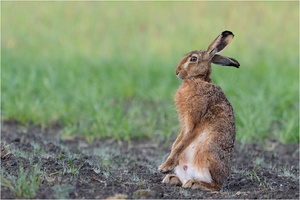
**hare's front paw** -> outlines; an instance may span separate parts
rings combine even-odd
[[[177,164],[174,159],[167,159],[160,167],[159,165],[158,171],[162,173],[167,173],[171,171],[175,168]]]

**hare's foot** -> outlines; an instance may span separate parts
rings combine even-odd
[[[169,158],[160,166],[159,165],[158,171],[162,173],[167,173],[173,170],[177,164],[175,161],[175,159]]]
[[[182,184],[177,175],[173,174],[169,174],[165,176],[162,182],[163,183],[167,184],[174,185],[178,186]]]
[[[209,191],[210,190],[220,190],[220,188],[214,183],[208,183],[200,181],[194,180],[189,180],[185,182],[182,187],[186,188],[197,189]]]

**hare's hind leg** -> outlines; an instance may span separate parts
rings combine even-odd
[[[216,191],[221,189],[220,188],[217,184],[214,183],[216,182],[208,183],[202,181],[196,180],[189,180],[181,187],[194,189],[207,190],[212,190]]]
[[[183,184],[183,187],[186,188],[206,190],[220,190],[229,175],[230,169],[230,162],[226,156],[226,154],[218,144],[206,141],[206,143],[200,142],[197,148],[195,157],[194,164],[198,168],[190,171],[190,179]]]
[[[177,185],[178,186],[182,184],[180,180],[177,175],[173,174],[167,174],[163,180],[162,183],[173,185]]]

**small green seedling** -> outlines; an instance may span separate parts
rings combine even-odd
[[[68,159],[70,167],[71,168],[64,169],[64,174],[67,173],[69,173],[73,175],[74,176],[78,175],[80,170],[83,165],[83,163],[79,165],[80,166],[76,168],[74,163],[72,159]]]
[[[260,182],[260,178],[254,170],[253,169],[251,173],[250,171],[250,175],[251,181],[256,180],[254,181]]]
[[[59,160],[61,159],[65,156],[63,152],[60,152],[57,157],[58,161]]]

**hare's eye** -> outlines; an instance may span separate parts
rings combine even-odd
[[[197,61],[197,57],[196,56],[192,56],[190,59],[191,62],[196,62]]]

